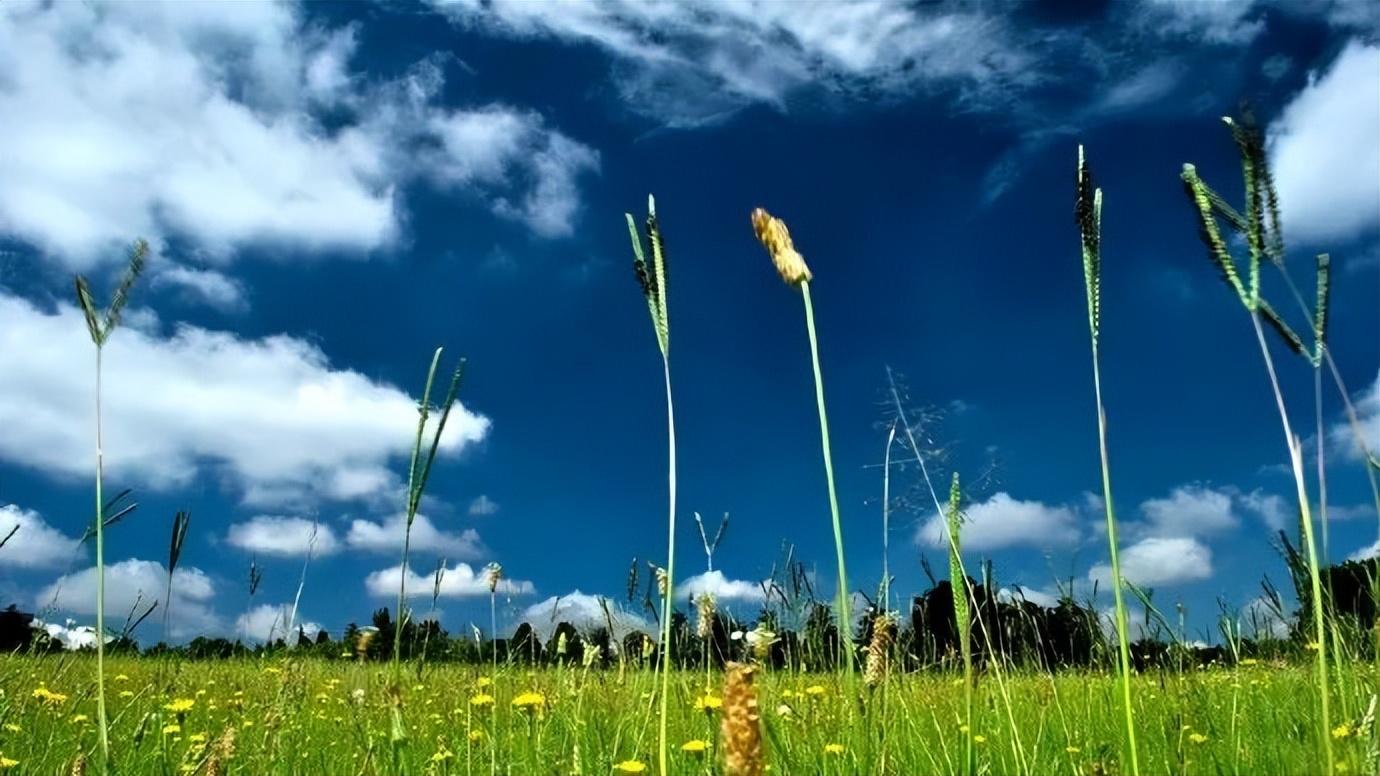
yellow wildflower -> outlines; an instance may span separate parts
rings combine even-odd
[[[167,735],[180,734],[182,729],[180,725],[174,723],[166,725],[162,728],[162,734]]]
[[[178,698],[167,704],[163,707],[168,711],[178,714],[184,714],[192,709],[195,705],[195,700],[188,698]]]
[[[18,725],[13,723],[4,723],[4,729],[9,732],[16,733],[22,732],[22,728]]]
[[[696,698],[694,706],[697,711],[704,711],[708,712],[720,709],[723,705],[723,701],[721,697],[709,694],[707,694]]]
[[[626,760],[615,765],[614,770],[620,773],[642,773],[646,771],[647,767],[644,763],[636,760]]]
[[[473,729],[469,731],[467,738],[472,742],[477,742],[483,739],[484,734],[482,730],[478,729]]]
[[[84,714],[76,714],[71,718],[71,722],[75,724],[79,724],[85,722],[89,719],[88,715]]]
[[[986,742],[986,737],[980,734],[978,734],[973,736],[973,741],[978,744],[982,744]]]
[[[544,707],[546,700],[542,694],[532,691],[526,691],[513,698],[512,705],[517,708],[526,710],[539,709]]]
[[[1070,745],[1065,748],[1066,753],[1073,754],[1078,754],[1081,750],[1079,747]]]
[[[472,696],[469,700],[470,705],[478,708],[489,707],[495,703],[495,699],[492,695],[481,693]]]
[[[1344,723],[1332,729],[1331,734],[1334,739],[1341,739],[1350,736],[1353,732],[1349,724]]]
[[[10,769],[14,768],[20,764],[18,760],[2,756],[0,756],[0,768],[6,769]]]
[[[488,687],[492,685],[492,679],[486,676],[482,676],[477,679],[476,686],[481,689]]]
[[[1189,740],[1196,744],[1202,744],[1208,741],[1208,736],[1197,732],[1189,734]]]
[[[128,690],[123,690],[119,692],[119,697],[124,698],[131,698],[136,694],[132,691]]]
[[[826,693],[826,689],[822,685],[815,684],[807,687],[804,691],[807,696],[818,697],[822,696]]]
[[[207,735],[204,733],[194,733],[196,734],[191,734],[188,738],[190,742],[195,743],[204,743],[207,739]]]
[[[824,750],[825,754],[837,755],[841,755],[845,752],[845,748],[842,744],[836,743],[830,743],[825,745]]]
[[[1247,666],[1253,666],[1259,663],[1258,659],[1254,658],[1245,658],[1240,661],[1240,665]]]
[[[684,743],[681,747],[681,751],[692,754],[701,754],[705,752],[709,745],[707,741],[700,739],[693,739]]]
[[[130,677],[122,673],[113,678],[118,682],[125,682],[130,680]]]

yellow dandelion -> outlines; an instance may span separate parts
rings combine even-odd
[[[814,697],[821,697],[826,693],[826,689],[822,685],[814,684],[805,688],[804,692],[807,696]]]
[[[166,725],[162,729],[162,735],[172,735],[181,733],[182,729],[180,725],[175,723]]]
[[[841,755],[845,753],[845,747],[839,743],[830,743],[825,745],[824,752],[831,755]]]
[[[184,714],[192,709],[195,706],[196,700],[188,698],[178,698],[167,704],[164,707],[167,711],[178,714]]]
[[[76,714],[71,718],[71,722],[75,724],[79,724],[88,721],[89,717],[85,714]]]
[[[130,680],[130,677],[125,674],[121,673],[114,677],[114,680],[118,682],[126,682]]]
[[[1189,734],[1189,740],[1196,744],[1202,744],[1208,741],[1208,736],[1197,732]]]
[[[614,770],[620,773],[642,773],[646,771],[647,767],[644,763],[636,760],[625,760],[615,765]]]
[[[1070,745],[1065,748],[1066,753],[1073,754],[1077,754],[1082,751],[1079,747]]]
[[[705,695],[697,697],[694,703],[694,708],[698,711],[712,712],[721,708],[723,704],[722,698],[711,694],[705,694]]]
[[[700,739],[693,739],[682,744],[681,749],[684,752],[697,755],[702,754],[707,750],[709,745],[707,741]]]
[[[477,742],[483,739],[484,735],[483,731],[479,729],[471,729],[467,736],[468,740],[472,742]]]
[[[474,707],[481,708],[493,706],[495,699],[492,695],[480,693],[472,696],[469,700],[469,704]]]
[[[526,691],[513,698],[512,705],[517,708],[525,710],[533,710],[543,708],[547,700],[542,694],[532,691]]]
[[[22,728],[18,725],[13,723],[4,723],[4,729],[9,732],[14,733],[18,733],[22,732]]]
[[[980,734],[978,734],[973,736],[974,743],[978,744],[982,744],[987,741],[986,737]]]
[[[1350,736],[1353,732],[1349,724],[1344,723],[1332,729],[1331,734],[1334,739],[1341,739]]]
[[[191,734],[188,738],[190,742],[197,743],[203,743],[207,741],[207,735],[204,733],[194,733],[196,734]]]
[[[486,688],[493,684],[491,677],[483,676],[477,679],[476,686],[481,689]]]
[[[19,761],[11,758],[0,756],[0,768],[5,769],[12,769],[18,766],[20,763]]]
[[[136,694],[132,691],[128,690],[121,690],[118,695],[122,698],[131,698]]]

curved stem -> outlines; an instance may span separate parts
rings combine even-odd
[[[673,611],[673,592],[675,549],[676,503],[676,451],[674,415],[668,357],[663,352],[663,366],[666,397],[668,433],[668,491],[669,495],[667,575],[662,627],[661,659],[662,663],[662,683],[659,710],[659,763],[662,776],[669,774],[668,716],[669,684],[672,658],[671,649],[671,623]]]
[[[96,515],[95,535],[96,557],[96,589],[97,603],[96,607],[97,687],[97,705],[101,752],[101,765],[103,775],[109,771],[109,756],[108,723],[105,699],[104,666],[105,648],[105,631],[104,616],[105,602],[104,579],[104,508],[102,491],[103,483],[103,447],[101,413],[102,367],[102,348],[98,343],[96,358],[96,389],[95,400],[96,422],[96,493],[95,497]]]

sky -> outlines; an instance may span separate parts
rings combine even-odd
[[[1248,102],[1265,133],[1281,199],[1291,275],[1311,299],[1313,255],[1333,256],[1331,349],[1371,447],[1380,445],[1380,12],[1369,2],[1330,0],[970,3],[861,0],[852,3],[680,2],[52,3],[0,2],[0,536],[0,599],[54,622],[90,623],[94,610],[94,548],[78,541],[94,510],[95,352],[71,292],[78,272],[106,297],[136,237],[153,246],[148,268],[103,356],[105,491],[132,489],[139,509],[107,532],[107,604],[112,622],[165,594],[169,528],[178,509],[193,515],[167,614],[170,641],[205,634],[260,640],[281,629],[306,571],[295,622],[338,634],[397,597],[405,485],[419,397],[433,350],[468,367],[412,537],[408,587],[415,606],[458,634],[489,622],[483,565],[501,562],[500,625],[595,622],[604,595],[631,627],[647,615],[624,597],[629,562],[666,561],[666,411],[659,349],[634,277],[624,212],[640,220],[653,193],[667,246],[670,356],[678,439],[677,577],[685,592],[710,591],[743,617],[760,607],[760,585],[789,550],[813,572],[821,598],[833,595],[833,544],[800,291],[780,283],[748,222],[757,205],[784,219],[810,269],[851,588],[871,594],[882,574],[888,367],[899,376],[941,490],[955,471],[965,481],[965,556],[972,575],[989,559],[998,584],[1047,602],[1063,588],[1110,606],[1096,421],[1072,183],[1080,142],[1103,189],[1102,379],[1125,574],[1169,610],[1181,603],[1193,636],[1213,641],[1218,614],[1259,611],[1262,579],[1289,587],[1275,532],[1295,533],[1297,505],[1284,437],[1249,318],[1208,261],[1178,174],[1186,161],[1233,202],[1241,198],[1239,159],[1221,118]],[[1375,553],[1380,520],[1338,392],[1324,382],[1322,428],[1332,560]],[[894,466],[887,555],[898,597],[927,589],[922,560],[944,569],[944,536],[915,466]],[[1272,341],[1293,425],[1308,449],[1310,499],[1318,503],[1313,370]],[[708,573],[693,514],[731,523]],[[1263,293],[1300,328],[1306,326],[1278,273],[1267,268]],[[161,609],[137,633],[146,644],[163,637]],[[447,566],[433,611],[431,572]],[[251,561],[264,581],[248,595]]]

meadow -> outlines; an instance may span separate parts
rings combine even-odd
[[[1240,615],[1223,612],[1217,647],[1191,646],[1142,589],[1121,577],[1113,480],[1100,371],[1102,197],[1081,148],[1072,182],[1069,271],[1083,270],[1086,296],[1069,307],[1088,322],[1107,544],[1113,604],[1110,615],[1066,590],[1054,608],[1002,599],[987,567],[976,580],[963,554],[964,478],[927,455],[895,384],[883,502],[893,453],[910,462],[936,512],[946,518],[947,578],[898,612],[887,569],[875,587],[849,584],[809,269],[783,221],[760,208],[750,215],[750,227],[789,290],[801,296],[819,422],[820,448],[835,555],[830,603],[800,592],[803,566],[786,563],[756,622],[726,621],[707,593],[692,601],[695,629],[676,607],[677,476],[667,255],[655,201],[649,197],[645,221],[626,215],[636,278],[649,312],[666,387],[667,563],[649,569],[644,603],[658,634],[574,633],[559,626],[540,660],[499,639],[492,607],[504,573],[495,563],[485,569],[491,616],[489,639],[462,660],[452,650],[468,642],[414,621],[401,585],[394,610],[402,625],[356,629],[339,644],[273,645],[250,651],[225,642],[220,660],[166,647],[132,657],[130,632],[155,609],[131,613],[119,637],[107,624],[101,573],[97,575],[96,633],[93,655],[20,648],[0,662],[0,770],[38,774],[524,774],[695,773],[755,776],[778,774],[1376,774],[1380,759],[1374,720],[1380,680],[1376,563],[1328,565],[1325,515],[1314,516],[1310,492],[1326,489],[1322,447],[1311,479],[1279,384],[1275,351],[1311,368],[1319,407],[1326,367],[1353,419],[1350,400],[1326,345],[1330,259],[1316,257],[1314,294],[1307,301],[1286,272],[1279,214],[1261,135],[1248,121],[1226,121],[1242,162],[1245,204],[1234,207],[1185,165],[1181,176],[1211,264],[1246,312],[1276,402],[1297,495],[1298,533],[1279,536],[1299,607],[1295,617],[1276,595],[1283,632],[1243,633]],[[105,306],[80,276],[75,288],[95,350],[96,414],[95,512],[89,531],[98,570],[104,568],[104,535],[133,508],[103,492],[100,387],[103,347],[117,329],[150,249],[140,240],[131,251],[127,270]],[[466,368],[462,358],[446,376],[438,347],[426,375],[408,470],[400,564],[407,568],[412,527]],[[1261,292],[1261,273],[1275,267],[1309,325],[1300,336]],[[167,563],[169,594],[190,518],[180,512],[173,521]],[[1365,449],[1367,469],[1380,511],[1379,461]],[[1129,612],[1138,605],[1149,627],[1134,637]],[[710,566],[716,545],[696,517]],[[629,604],[639,587],[636,561],[629,574]],[[573,648],[581,635],[599,649]],[[855,611],[859,591],[870,605]],[[249,595],[259,582],[251,567]]]
[[[387,666],[344,659],[270,657],[207,662],[139,658],[109,660],[112,768],[122,773],[359,774],[604,774],[657,772],[657,678],[648,671],[582,667],[538,668],[435,665],[410,675],[398,694]],[[962,679],[945,672],[898,674],[857,696],[847,697],[837,674],[767,670],[756,680],[770,774],[962,774],[965,742]],[[1146,673],[1133,681],[1142,771],[1159,774],[1310,774],[1319,772],[1313,733],[1317,722],[1309,669],[1289,662],[1248,660],[1238,665]],[[1006,677],[1006,700],[993,682],[979,684],[974,712],[975,772],[1021,774],[1122,774],[1119,691],[1114,673],[1021,671]],[[11,773],[67,774],[97,746],[92,657],[8,658],[0,669],[0,756]],[[722,676],[686,671],[672,674],[670,704],[671,774],[721,774]],[[1373,730],[1377,667],[1358,663],[1343,668],[1346,693],[1337,696],[1343,719],[1332,731],[1340,773],[1375,773],[1377,755]],[[393,709],[400,709],[406,737],[393,739]]]

